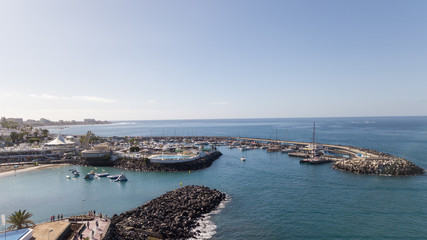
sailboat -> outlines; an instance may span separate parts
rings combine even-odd
[[[333,161],[321,157],[315,156],[315,122],[313,122],[313,139],[312,146],[311,157],[309,158],[304,159],[300,160],[300,163],[315,164],[321,164],[331,162]]]

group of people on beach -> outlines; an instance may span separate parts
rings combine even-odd
[[[50,221],[61,220],[63,219],[63,214],[58,214],[57,217],[54,215],[53,214],[50,218]]]

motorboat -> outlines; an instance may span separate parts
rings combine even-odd
[[[109,175],[111,176],[107,176],[107,178],[114,180],[118,178],[120,175]]]
[[[68,179],[70,179],[70,176],[68,175],[65,177]]]
[[[305,164],[322,164],[331,162],[333,161],[325,158],[314,157],[312,158],[308,158],[300,160],[300,163]]]
[[[106,177],[110,174],[108,173],[96,173],[95,175],[98,177]]]
[[[128,180],[125,174],[123,173],[121,173],[118,178],[113,181],[117,182],[122,181],[127,181]]]
[[[246,161],[246,158],[244,157],[239,158],[242,160],[240,161]]]
[[[91,173],[90,173],[86,174],[87,175],[83,178],[87,180],[92,180],[94,177],[95,176]]]
[[[79,171],[78,171],[74,169],[71,173],[76,177],[80,175]]]

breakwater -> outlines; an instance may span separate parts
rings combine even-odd
[[[177,136],[171,137],[142,137],[135,143],[141,145],[143,149],[139,154],[145,155],[146,152],[154,152],[159,154],[157,145],[164,147],[165,143],[174,143],[178,145],[167,149],[167,151],[174,153],[173,149],[186,147],[180,144],[184,142],[190,142],[214,146],[225,145],[231,148],[237,148],[243,151],[254,149],[266,149],[270,152],[283,152],[295,157],[308,158],[314,155],[318,157],[329,161],[338,162],[332,166],[335,169],[362,174],[395,175],[417,175],[425,173],[423,169],[408,161],[389,154],[370,149],[333,144],[312,143],[308,142],[276,140],[260,138],[204,136],[187,137]],[[203,169],[208,167],[222,154],[218,152],[213,152],[207,156],[190,162],[164,163],[155,163],[146,158],[141,158],[123,157],[113,162],[109,161],[113,166],[124,169],[140,171],[183,171]],[[91,165],[90,163],[82,161],[81,165]],[[115,139],[120,142],[125,140],[125,138]],[[146,145],[147,141],[152,144]]]
[[[370,159],[357,158],[359,159],[346,160],[342,160],[335,162],[332,166],[334,169],[341,170],[358,174],[366,174],[383,175],[400,176],[419,175],[424,174],[425,170],[419,167],[405,159],[399,158]]]
[[[154,163],[150,161],[150,160],[146,158],[142,160],[136,159],[119,159],[114,162],[114,167],[120,168],[128,170],[141,171],[149,171],[172,172],[193,170],[197,170],[206,168],[210,166],[217,159],[223,154],[218,151],[214,151],[205,156],[190,162],[172,163]]]
[[[111,225],[104,239],[109,240],[123,240],[146,239],[153,237],[161,239],[187,239],[195,235],[190,231],[197,225],[197,221],[202,215],[212,211],[225,199],[226,195],[217,190],[208,188],[203,186],[186,186],[173,191],[168,192],[157,198],[137,208],[119,215],[114,215],[111,219]]]

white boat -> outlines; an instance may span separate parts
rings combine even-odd
[[[74,169],[72,172],[72,174],[76,177],[80,175],[79,173],[80,172]]]
[[[96,173],[95,175],[98,177],[106,177],[110,174],[108,173]]]
[[[109,175],[111,176],[107,176],[107,178],[114,180],[118,178],[120,175]]]
[[[245,146],[244,146],[237,148],[241,151],[245,151],[250,150],[250,148]]]
[[[67,175],[66,178],[69,179],[70,179],[70,176]]]
[[[118,178],[114,180],[115,182],[122,181],[127,181],[128,180],[125,174],[123,173],[121,173]]]
[[[241,161],[246,161],[246,158],[242,157],[241,158],[240,157]]]

